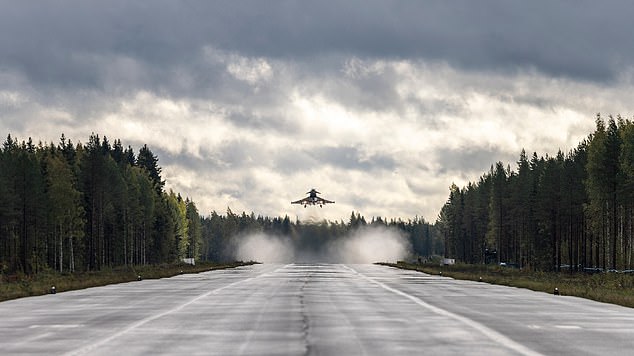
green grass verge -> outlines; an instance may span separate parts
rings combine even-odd
[[[576,296],[602,302],[610,303],[634,308],[634,274],[603,273],[590,275],[579,273],[566,273],[525,271],[517,269],[496,266],[474,265],[464,265],[442,266],[426,264],[421,265],[399,262],[395,263],[379,263],[383,265],[438,275],[441,271],[443,276],[451,277],[456,279],[478,281],[482,278],[482,282],[522,288],[549,293],[553,293],[556,287],[562,295]]]
[[[104,269],[99,271],[89,272],[63,273],[48,271],[29,276],[23,275],[12,276],[8,278],[0,279],[0,301],[30,296],[41,295],[50,293],[52,285],[59,292],[133,281],[138,280],[139,275],[143,279],[153,279],[171,277],[183,273],[197,273],[214,270],[230,268],[254,264],[256,262],[238,262],[222,264],[216,264],[203,262],[194,266],[186,264],[168,264],[137,266],[124,266]]]

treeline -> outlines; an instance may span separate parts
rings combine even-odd
[[[412,247],[412,253],[419,256],[428,256],[441,254],[443,250],[442,240],[433,225],[418,217],[405,221],[392,219],[388,220],[378,217],[368,221],[358,213],[352,212],[348,221],[326,221],[305,223],[298,220],[292,221],[288,216],[272,218],[243,213],[237,214],[228,209],[224,216],[213,211],[209,216],[202,218],[202,259],[221,262],[233,260],[240,240],[248,234],[261,232],[290,239],[298,253],[326,256],[328,243],[347,236],[353,231],[363,226],[380,226],[398,229],[404,234]]]
[[[7,274],[23,273],[30,274],[52,269],[62,272],[91,271],[115,266],[172,263],[187,258],[217,262],[234,261],[240,238],[250,233],[262,232],[291,239],[298,251],[325,253],[329,242],[338,239],[363,226],[381,226],[399,229],[409,241],[415,255],[426,256],[442,254],[444,242],[432,225],[418,217],[408,221],[373,218],[369,221],[358,213],[352,213],[348,221],[305,223],[285,217],[268,217],[233,213],[229,208],[225,216],[214,212],[202,218],[194,202],[171,191],[165,192],[158,159],[145,144],[136,154],[130,146],[124,147],[120,140],[110,141],[93,133],[86,144],[72,142],[63,135],[58,143],[33,143],[31,139],[20,142],[9,135],[0,149],[0,273]]]
[[[452,184],[448,200],[440,212],[436,225],[445,242],[445,255],[469,263],[494,263],[504,262],[539,270],[579,270],[586,267],[609,269],[632,269],[634,223],[634,123],[621,117],[604,119],[597,114],[595,131],[568,153],[559,152],[555,157],[539,157],[535,152],[529,159],[522,150],[516,172],[499,161],[477,181],[462,188]]]
[[[157,157],[144,145],[136,155],[131,147],[124,148],[118,139],[112,145],[107,138],[92,134],[86,144],[74,144],[63,136],[58,144],[34,144],[31,139],[20,142],[8,136],[0,151],[0,267],[3,273],[36,273],[44,269],[54,269],[59,271],[96,270],[109,266],[171,262],[184,258],[200,256],[201,242],[201,220],[194,202],[172,192],[165,192]]]

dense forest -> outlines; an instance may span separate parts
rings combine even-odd
[[[232,261],[240,238],[250,233],[262,232],[290,239],[299,250],[317,251],[330,241],[345,235],[359,226],[378,225],[400,229],[408,238],[415,254],[426,256],[442,252],[442,240],[438,239],[432,225],[419,218],[406,221],[374,218],[369,223],[359,214],[352,213],[348,222],[323,222],[307,224],[290,220],[288,216],[275,218],[233,213],[229,208],[224,216],[214,212],[202,218],[193,201],[171,191],[165,192],[158,159],[147,146],[143,146],[136,154],[130,146],[125,149],[119,139],[111,144],[107,138],[92,134],[86,144],[74,144],[62,135],[59,144],[34,144],[31,139],[20,142],[9,135],[0,150],[0,269],[3,274],[23,273],[30,274],[49,269],[65,272],[99,270],[105,267],[178,262],[185,258],[218,262]]]
[[[272,218],[243,213],[237,215],[229,209],[225,215],[220,215],[215,212],[206,217],[202,218],[202,246],[201,251],[202,259],[223,262],[233,259],[240,240],[247,234],[260,232],[282,238],[289,242],[297,253],[300,260],[311,256],[320,256],[325,262],[329,261],[327,256],[329,243],[343,238],[347,238],[359,228],[370,227],[384,227],[400,231],[409,244],[411,254],[418,256],[429,256],[441,254],[443,250],[442,240],[433,225],[418,217],[404,221],[397,219],[388,220],[380,217],[373,217],[369,222],[359,213],[352,212],[348,221],[327,221],[304,223],[298,220],[292,221],[288,216]]]
[[[0,151],[0,266],[3,273],[21,272],[31,274],[46,269],[54,269],[61,272],[95,270],[108,266],[170,262],[189,257],[198,257],[201,244],[201,221],[195,203],[172,192],[165,192],[157,157],[144,145],[135,156],[131,147],[124,148],[118,139],[112,145],[107,138],[92,134],[87,144],[74,144],[63,136],[58,144],[34,144],[31,139],[20,143],[9,135]]]
[[[95,270],[113,266],[178,262],[184,258],[221,262],[233,260],[240,237],[250,233],[261,232],[290,239],[298,250],[317,251],[330,241],[346,236],[361,226],[383,226],[400,230],[409,241],[414,256],[442,255],[468,263],[500,263],[538,270],[578,270],[588,267],[620,270],[633,268],[634,239],[634,122],[617,117],[605,119],[597,114],[595,131],[570,151],[553,156],[521,153],[515,170],[499,161],[477,181],[460,188],[454,184],[435,224],[430,224],[421,218],[406,221],[375,218],[369,221],[354,211],[348,221],[305,223],[285,217],[272,218],[243,213],[237,214],[228,209],[224,215],[214,212],[202,217],[194,202],[171,191],[165,191],[158,159],[145,145],[136,154],[131,147],[124,148],[119,139],[111,144],[107,138],[92,134],[86,144],[74,144],[62,135],[59,144],[34,144],[31,140],[19,142],[9,135],[0,150],[0,268],[4,274],[20,272],[29,274],[48,269],[64,272]]]
[[[621,117],[605,119],[597,115],[596,130],[569,152],[560,152],[555,156],[540,157],[534,152],[530,158],[522,151],[515,171],[499,162],[478,180],[462,188],[451,186],[448,200],[441,210],[436,225],[444,240],[445,255],[469,263],[504,263],[539,270],[579,270],[583,268],[628,269],[633,268],[634,206],[634,123]]]

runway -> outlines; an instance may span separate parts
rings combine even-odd
[[[156,280],[148,280],[21,299],[0,303],[0,353],[8,355],[29,354],[68,355],[145,355],[149,354],[190,355],[397,355],[404,354],[458,355],[630,355],[634,349],[634,309],[569,297],[453,279],[374,265],[306,264],[257,265]]]

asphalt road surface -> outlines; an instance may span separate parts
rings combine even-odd
[[[148,280],[21,299],[0,303],[0,354],[129,355],[167,354],[172,355],[377,355],[630,355],[634,354],[634,309],[593,302],[583,299],[453,279],[373,265],[325,265],[291,264],[287,265],[258,265],[157,280]]]

